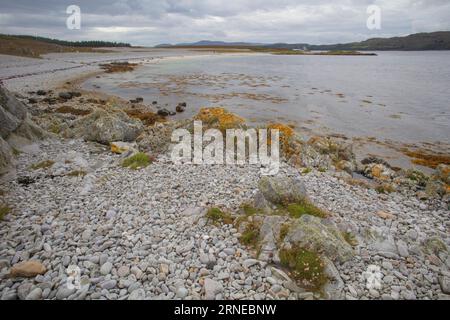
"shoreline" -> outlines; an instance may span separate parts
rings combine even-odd
[[[183,60],[194,60],[206,57],[214,57],[222,55],[238,56],[259,55],[268,55],[268,53],[248,52],[227,52],[211,53],[211,49],[192,49],[193,54],[189,54],[173,56],[131,57],[124,58],[120,56],[113,59],[104,59],[77,66],[73,66],[66,69],[54,69],[45,71],[44,74],[51,75],[48,88],[54,90],[79,91],[91,98],[105,100],[113,100],[123,104],[128,103],[128,100],[117,95],[107,93],[100,90],[87,90],[82,88],[83,83],[90,79],[103,74],[108,74],[104,70],[98,69],[99,64],[115,61],[127,61],[133,63],[138,63],[137,68],[147,65],[157,64],[161,62]],[[396,141],[381,141],[368,137],[347,137],[337,133],[331,132],[329,128],[323,128],[318,131],[311,132],[300,128],[296,131],[303,136],[320,135],[327,137],[334,137],[338,139],[353,141],[354,145],[361,149],[357,151],[358,160],[362,160],[367,157],[372,156],[375,150],[381,151],[381,157],[393,162],[401,168],[416,168],[429,174],[434,170],[424,166],[418,166],[411,163],[414,159],[406,154],[410,148],[413,152],[426,154],[424,155],[429,156],[440,155],[435,151],[425,150],[424,145],[430,147],[435,143],[423,142],[413,144]],[[26,74],[5,80],[5,82],[19,80],[25,77],[30,77]],[[23,94],[28,85],[25,81],[25,84],[21,84],[18,92]],[[81,69],[76,76],[67,72],[75,69]],[[168,49],[179,53],[180,49]],[[397,154],[395,159],[389,153]],[[49,60],[52,58],[44,56],[45,59]],[[149,107],[154,112],[156,112],[155,108]],[[145,52],[140,50],[137,52],[141,54]],[[201,51],[203,54],[196,54]],[[9,83],[5,83],[7,88]],[[169,116],[168,121],[172,121]],[[450,155],[444,153],[443,156]]]

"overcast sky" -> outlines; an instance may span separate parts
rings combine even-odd
[[[450,0],[444,0],[259,0],[94,0],[0,0],[0,33],[15,34],[29,34],[69,40],[105,40],[129,42],[135,45],[153,45],[161,43],[191,42],[205,39],[212,40],[258,42],[280,42],[322,44],[364,40],[370,37],[385,37],[432,31],[450,30]],[[81,7],[81,30],[69,30],[66,26],[66,7],[73,4]],[[370,4],[378,5],[381,9],[381,30],[368,30],[366,26],[368,15],[366,11]]]

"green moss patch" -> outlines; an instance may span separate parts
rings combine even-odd
[[[0,220],[3,220],[4,217],[11,212],[11,208],[7,206],[3,205],[0,205]]]
[[[70,172],[66,175],[68,176],[71,177],[82,177],[86,175],[87,173],[85,171],[81,170],[75,170]]]
[[[327,216],[326,212],[325,212],[321,209],[317,207],[307,200],[301,201],[303,202],[297,203],[289,204],[286,208],[290,216],[295,217],[293,218],[298,218],[305,214],[308,215],[315,216],[321,218],[326,218]]]
[[[308,174],[312,172],[312,169],[310,168],[306,168],[302,170],[302,174],[304,175]]]
[[[148,155],[144,153],[140,152],[126,159],[122,162],[122,167],[127,167],[131,169],[136,170],[144,168],[150,165],[153,161],[153,159]]]
[[[233,223],[233,219],[229,214],[222,211],[221,209],[217,208],[210,208],[205,216],[215,224],[223,223],[226,224],[231,224]]]
[[[295,247],[289,250],[285,249],[280,250],[280,258],[282,266],[289,268],[293,277],[298,281],[299,281],[304,288],[315,291],[320,291],[322,287],[326,284],[327,280],[324,270],[324,263],[318,254],[301,248]]]
[[[41,169],[45,169],[49,168],[53,166],[55,162],[51,160],[46,160],[41,162],[40,162],[31,166],[31,169],[36,170]]]

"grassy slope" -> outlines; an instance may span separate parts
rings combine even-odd
[[[18,38],[13,36],[4,35],[0,35],[0,54],[39,58],[42,54],[58,52],[91,52],[95,51],[92,48],[63,46],[55,44],[29,39]]]

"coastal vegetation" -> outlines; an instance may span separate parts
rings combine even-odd
[[[49,53],[78,52],[108,52],[104,49],[97,49],[87,46],[76,46],[69,42],[65,45],[59,44],[57,42],[43,41],[44,38],[29,36],[18,36],[4,35],[0,34],[0,54],[37,58],[41,58],[41,55]]]
[[[126,167],[132,169],[132,170],[136,170],[144,168],[150,165],[153,161],[153,160],[150,156],[145,153],[141,152],[139,152],[125,159],[122,163],[122,167]]]

